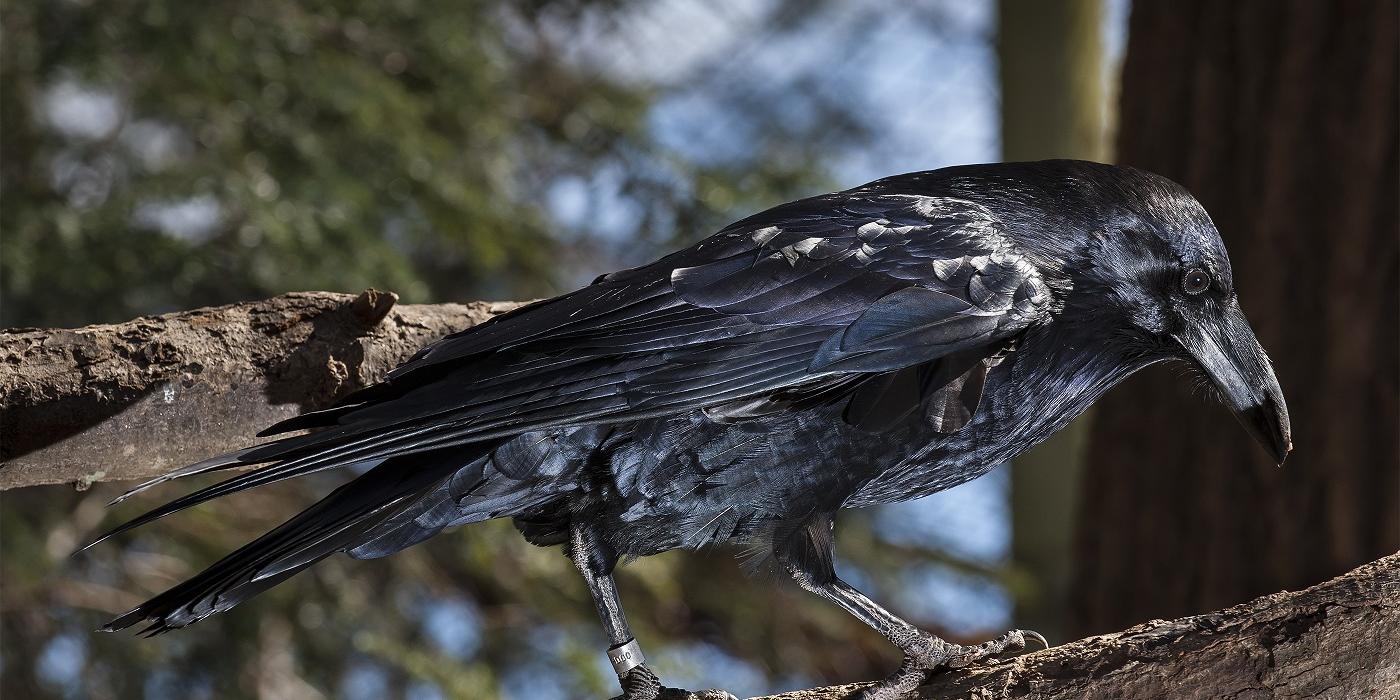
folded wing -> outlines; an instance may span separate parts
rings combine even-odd
[[[282,422],[264,434],[311,428],[314,432],[285,438],[185,467],[135,490],[176,477],[242,465],[272,463],[177,500],[121,528],[130,527],[220,495],[314,471],[492,439],[558,425],[623,421],[708,407],[763,404],[766,397],[803,394],[802,386],[855,387],[861,376],[895,372],[949,356],[984,356],[1050,312],[1054,298],[1039,272],[1007,241],[987,212],[963,200],[852,192],[802,200],[746,219],[697,244],[646,266],[608,275],[582,290],[521,308],[428,346],[378,384],[349,396],[339,406]]]

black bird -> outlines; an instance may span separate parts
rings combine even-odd
[[[905,653],[900,669],[865,693],[867,698],[894,698],[916,687],[930,670],[960,666],[1024,645],[1025,632],[1013,631],[974,648],[949,644],[901,620],[841,580],[833,569],[833,518],[838,510],[918,498],[973,479],[1047,438],[1132,372],[1164,360],[1184,360],[1203,372],[1244,424],[1280,464],[1291,447],[1288,415],[1280,387],[1238,304],[1226,251],[1211,219],[1185,188],[1151,173],[1077,160],[966,166],[896,176],[765,210],[649,265],[604,275],[583,289],[521,308],[439,341],[337,406],[275,424],[262,435],[313,429],[179,469],[131,492],[182,476],[264,464],[154,510],[104,537],[228,493],[314,472],[358,464],[369,469],[315,505],[198,574],[110,622],[109,631],[148,621],[151,634],[187,625],[239,603],[338,551],[362,559],[386,556],[457,525],[508,516],[531,543],[563,546],[591,590],[627,700],[653,699],[662,688],[628,629],[611,575],[619,559],[726,542],[757,548],[801,585],[878,630]]]

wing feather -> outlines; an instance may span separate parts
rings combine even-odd
[[[274,462],[153,511],[154,517],[227,493],[312,471],[563,425],[621,421],[735,402],[737,413],[766,410],[792,401],[764,402],[762,397],[843,375],[899,370],[1011,337],[1050,313],[1054,300],[1039,272],[1008,242],[986,210],[964,201],[854,191],[784,205],[733,225],[705,241],[646,266],[607,275],[577,292],[525,306],[426,347],[379,384],[351,395],[341,406],[282,422],[269,431],[321,428],[185,468],[179,474]]]

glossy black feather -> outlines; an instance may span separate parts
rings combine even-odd
[[[196,465],[189,473],[281,460],[275,467],[244,475],[176,501],[127,525],[134,526],[228,493],[314,471],[577,422],[618,421],[693,409],[804,384],[834,372],[878,372],[910,366],[1020,331],[1050,309],[1046,292],[1014,304],[1015,289],[1040,283],[1035,270],[1016,257],[984,210],[964,202],[939,202],[936,217],[926,199],[852,193],[838,211],[812,211],[812,200],[790,204],[736,225],[655,264],[611,276],[597,284],[551,301],[534,304],[433,344],[390,374],[382,389],[350,397],[347,405],[308,421],[295,419],[276,426],[274,431],[297,429],[334,417],[327,429]],[[985,289],[1001,290],[995,314],[973,304],[974,294],[986,302]],[[936,265],[949,259],[968,272],[940,280]],[[818,198],[823,206],[837,204],[833,196]],[[923,277],[909,274],[922,264]]]
[[[184,626],[231,607],[357,541],[397,510],[412,505],[434,481],[443,478],[459,465],[460,455],[441,454],[406,465],[388,460],[339,489],[304,512],[238,550],[188,580],[114,619],[104,629],[112,632],[148,619],[153,623],[143,631],[153,635]]]

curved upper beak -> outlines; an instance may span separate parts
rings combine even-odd
[[[1232,303],[1221,318],[1188,322],[1188,328],[1176,336],[1178,340],[1212,382],[1243,425],[1281,466],[1292,447],[1289,417],[1283,394],[1269,361],[1238,305]]]

